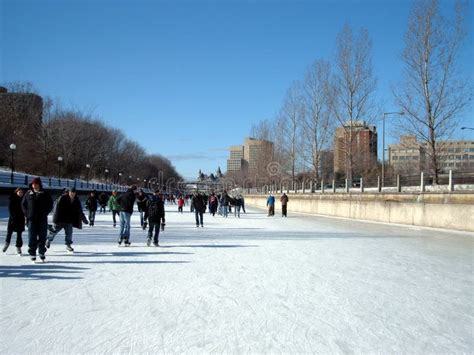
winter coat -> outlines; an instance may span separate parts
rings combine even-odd
[[[97,197],[95,196],[89,196],[86,201],[86,206],[89,211],[93,212],[97,211],[98,203]]]
[[[286,206],[289,200],[287,195],[285,194],[283,195],[282,195],[280,200],[282,205],[282,206]]]
[[[212,206],[217,206],[218,204],[218,200],[217,196],[213,195],[212,194],[209,198],[209,204],[210,208]]]
[[[184,199],[183,198],[179,198],[178,201],[178,207],[183,207],[185,203]]]
[[[8,228],[15,232],[23,232],[25,229],[25,216],[21,206],[22,202],[22,197],[20,197],[14,192],[9,198],[9,211],[10,215],[8,223]]]
[[[194,197],[193,195],[192,201],[195,211],[196,209],[199,213],[200,212],[204,213],[206,209],[206,204],[203,200],[203,197],[199,195],[195,195]]]
[[[223,193],[220,199],[220,204],[224,206],[228,206],[229,204],[230,199],[228,195],[229,194],[224,193],[224,195]]]
[[[140,212],[145,212],[147,207],[148,199],[146,195],[144,194],[140,195],[140,194],[136,196],[137,205],[139,213]]]
[[[123,211],[132,214],[136,197],[135,194],[134,190],[130,189],[125,192],[125,193],[118,197],[117,201],[121,207],[121,211]]]
[[[84,219],[82,207],[79,199],[76,195],[72,201],[68,194],[66,194],[60,197],[56,205],[53,217],[53,223],[58,224],[63,223],[72,224],[74,228],[82,229],[82,220]]]
[[[108,206],[110,210],[115,211],[119,211],[122,209],[117,201],[118,197],[117,195],[111,195],[108,202]]]
[[[107,194],[103,192],[99,195],[98,199],[99,203],[102,207],[105,207],[107,205],[108,199]]]
[[[267,200],[267,206],[273,206],[275,203],[275,197],[273,196],[269,196]]]
[[[147,199],[146,203],[147,203],[145,210],[146,211],[145,218],[149,220],[150,223],[160,223],[163,217],[164,220],[165,216],[164,201],[158,196],[152,196],[151,199]]]
[[[49,193],[41,189],[39,192],[34,192],[34,190],[28,190],[24,196],[22,202],[22,209],[28,221],[35,223],[47,223],[47,218],[48,214],[52,211],[53,207],[53,201]]]

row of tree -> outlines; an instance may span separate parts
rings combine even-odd
[[[335,127],[344,127],[346,140],[344,153],[347,179],[366,173],[357,164],[357,153],[354,149],[354,128],[359,120],[371,125],[383,116],[384,109],[376,100],[377,82],[372,63],[372,43],[367,29],[360,29],[356,34],[348,23],[337,36],[335,57],[330,59],[317,59],[307,70],[302,80],[292,83],[275,118],[263,120],[251,128],[250,136],[275,142],[274,160],[282,165],[282,171],[294,181],[298,174],[310,174],[313,179],[319,180],[321,174],[327,173],[322,162],[323,153],[333,147]],[[463,14],[466,7],[460,2],[456,2],[454,18],[441,16],[439,0],[414,0],[404,40],[405,46],[401,56],[403,67],[399,82],[392,86],[393,100],[399,112],[404,114],[392,116],[398,134],[413,135],[427,146],[428,168],[437,182],[441,166],[438,156],[439,142],[452,136],[461,114],[472,98],[472,88],[460,69],[459,51],[466,36]]]
[[[127,138],[121,130],[107,126],[99,119],[88,113],[75,109],[66,109],[57,101],[45,96],[43,100],[42,120],[29,120],[23,117],[15,116],[14,122],[7,122],[8,115],[1,115],[4,132],[0,137],[1,145],[6,147],[11,143],[15,143],[17,147],[15,154],[15,169],[32,174],[54,176],[60,175],[69,178],[87,178],[117,183],[119,179],[122,184],[139,182],[142,186],[144,180],[162,183],[169,181],[174,181],[173,186],[182,179],[169,160],[158,154],[147,154],[144,148],[139,144]],[[35,91],[30,83],[13,83],[6,85],[11,93],[30,93]],[[3,158],[0,163],[5,166],[10,161],[9,152],[4,151]]]

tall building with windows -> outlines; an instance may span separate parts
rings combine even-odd
[[[368,126],[365,122],[355,121],[351,124],[349,121],[342,127],[337,128],[335,133],[334,154],[334,173],[344,175],[347,173],[351,150],[352,154],[352,160],[353,174],[358,175],[377,166],[377,134],[375,126]]]
[[[396,173],[403,174],[418,174],[422,171],[429,171],[429,148],[426,142],[418,142],[415,136],[401,136],[399,144],[389,145],[388,150],[389,154],[389,163],[393,168]],[[437,156],[441,167],[444,172],[451,170],[466,171],[474,171],[474,141],[453,141],[440,141],[437,145]]]
[[[273,142],[251,138],[246,138],[243,145],[230,146],[230,157],[227,161],[227,172],[254,172],[270,163],[273,156]]]

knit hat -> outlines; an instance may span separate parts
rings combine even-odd
[[[31,184],[35,184],[42,185],[42,183],[40,177],[36,177],[32,180]]]

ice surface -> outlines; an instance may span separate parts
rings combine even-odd
[[[179,215],[176,206],[167,206],[167,228],[160,236],[161,248],[145,247],[146,233],[140,229],[138,213],[133,213],[131,247],[117,247],[118,228],[112,228],[111,213],[97,215],[96,226],[74,231],[74,255],[65,252],[63,231],[57,236],[47,256],[48,263],[44,265],[31,264],[27,257],[16,257],[13,242],[7,253],[0,255],[0,354],[80,353],[290,353],[473,353],[473,264],[474,234],[290,214],[290,218],[268,217],[260,210],[253,209],[239,219],[204,216],[205,228],[195,228],[194,216],[189,212]],[[0,232],[3,238],[6,230],[6,213],[0,213]]]

